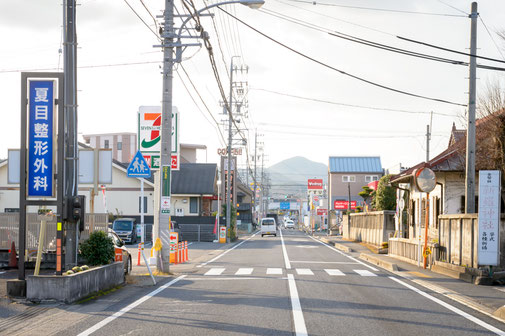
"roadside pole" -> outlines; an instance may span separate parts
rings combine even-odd
[[[427,253],[426,255],[428,240],[428,235],[429,215],[429,193],[426,193],[426,205],[425,228],[424,250],[423,257],[423,268],[426,269],[427,265]]]
[[[419,197],[418,212],[418,219],[416,237],[418,248],[418,253],[417,257],[418,261],[418,267],[420,267],[421,253],[421,231],[420,233],[421,228],[422,208],[422,194],[421,192]]]

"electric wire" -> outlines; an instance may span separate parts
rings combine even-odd
[[[470,14],[460,9],[445,2],[441,0],[437,0],[441,3],[457,11],[462,13],[468,17],[469,15]]]
[[[479,18],[492,41],[495,47],[503,59],[505,60],[505,57],[501,50],[497,44],[490,31],[482,18],[481,14],[479,14]]]
[[[212,25],[213,23],[213,28],[215,32],[217,38],[219,53],[220,51],[221,59],[222,61],[225,66],[224,66],[228,79],[230,76],[226,63],[224,56],[223,48],[222,48],[220,35],[217,28],[216,23],[216,21],[213,14],[211,17]],[[207,7],[208,6],[207,1],[204,1],[204,3]]]
[[[382,84],[364,78],[347,72],[327,64],[303,53],[273,38],[248,24],[242,20],[221,8],[222,7],[217,7],[217,8],[252,30],[264,37],[277,44],[285,48],[298,55],[322,66],[335,71],[341,74],[376,87],[378,87],[390,91],[409,96],[453,105],[460,106],[468,106],[465,104],[458,103],[443,99],[435,98],[418,94],[413,93],[399,89],[398,89]]]
[[[379,8],[365,7],[357,6],[343,5],[339,4],[325,3],[313,1],[303,0],[287,0],[289,1],[308,4],[317,5],[336,7],[345,8],[366,10],[397,13],[406,14],[412,14],[427,15],[436,16],[459,17],[467,17],[463,15],[448,14],[444,13],[422,12],[402,10]]]
[[[144,2],[143,0],[139,0],[145,9],[151,17],[153,20],[155,27],[155,31],[159,31],[158,23],[157,22],[155,18]]]
[[[301,96],[272,90],[265,89],[261,88],[251,87],[251,90],[262,91],[274,94],[295,98],[304,100],[317,102],[341,106],[357,108],[375,110],[397,112],[401,113],[414,114],[431,114],[431,111],[417,111],[400,109],[386,108],[380,107],[359,105],[353,104],[342,103],[328,100],[308,97]],[[433,114],[450,117],[454,117],[455,115],[438,112],[433,112]]]
[[[160,36],[147,24],[144,20],[135,10],[128,2],[127,0],[123,0],[127,5],[133,12],[142,22],[156,37],[159,40],[161,40]]]
[[[157,60],[159,61],[141,61],[135,62],[117,63],[97,65],[93,65],[77,66],[78,69],[86,69],[97,68],[112,67],[123,66],[138,65],[151,64],[162,63],[162,61]],[[24,69],[14,69],[0,70],[0,73],[9,73],[24,72],[45,71],[58,70],[58,68],[54,67],[49,67],[47,68]]]

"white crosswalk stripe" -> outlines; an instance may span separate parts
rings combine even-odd
[[[212,268],[203,275],[207,275],[205,276],[209,275],[221,275],[225,270],[225,268]]]
[[[337,269],[325,269],[326,273],[331,276],[345,276],[345,274],[341,271]]]
[[[233,274],[238,275],[252,275],[255,271],[255,275],[260,276],[265,272],[264,268],[260,268],[255,270],[255,268],[240,268]],[[228,275],[226,274],[222,274],[226,271],[226,267],[212,267],[203,275],[207,276],[211,276]],[[339,269],[323,269],[327,274],[331,276],[343,276],[350,275],[345,273]],[[266,275],[284,275],[284,268],[266,268]],[[371,277],[378,275],[368,270],[356,269],[352,271],[361,276],[366,277]],[[314,276],[314,270],[307,268],[296,268],[297,275],[307,275]],[[322,272],[323,270],[316,270],[316,274]]]
[[[354,270],[354,272],[355,272],[362,276],[377,276],[377,275],[367,270]]]
[[[283,274],[283,272],[282,268],[267,268],[266,274],[273,275],[279,275]]]
[[[234,274],[237,275],[249,275],[253,272],[253,268],[241,268]]]
[[[296,270],[298,275],[314,275],[314,273],[309,269],[301,269],[297,268]]]

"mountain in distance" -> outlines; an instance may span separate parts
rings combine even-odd
[[[271,189],[270,196],[276,198],[280,198],[286,195],[293,195],[304,196],[306,193],[308,179],[315,178],[323,179],[323,183],[327,183],[328,171],[328,166],[322,163],[315,162],[303,157],[297,156],[282,161],[266,169],[267,173],[269,174],[271,185]]]

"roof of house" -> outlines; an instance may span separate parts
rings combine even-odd
[[[172,182],[171,188],[172,194],[201,194],[203,195],[214,194],[214,187],[216,182],[217,172],[217,164],[213,163],[180,163],[180,170],[176,170],[172,171]]]
[[[330,173],[382,173],[383,169],[381,164],[380,157],[376,156],[370,157],[353,157],[347,156],[343,157],[337,156],[333,156],[329,158],[329,169]]]

